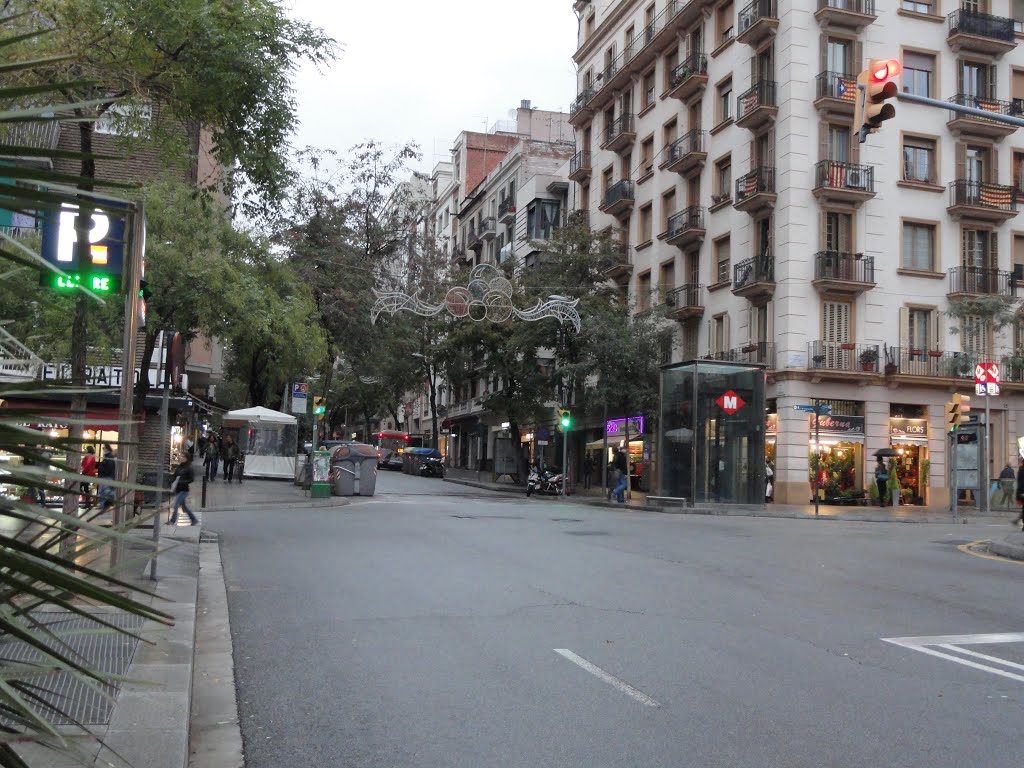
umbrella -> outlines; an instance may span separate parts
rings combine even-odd
[[[880,457],[894,457],[899,455],[895,449],[889,448],[882,448],[875,452],[873,456]]]

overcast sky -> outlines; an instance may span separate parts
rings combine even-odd
[[[412,141],[418,144],[424,159],[415,169],[429,172],[437,161],[446,159],[453,140],[461,130],[488,130],[497,120],[506,120],[522,99],[530,99],[534,108],[566,111],[575,96],[575,70],[571,58],[576,46],[577,21],[570,0],[355,0],[290,0],[291,15],[316,24],[338,41],[342,49],[335,63],[323,75],[304,65],[296,80],[300,127],[293,141],[298,148],[310,145],[344,151],[363,141],[374,138],[393,146]]]

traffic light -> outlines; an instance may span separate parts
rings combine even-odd
[[[569,410],[561,409],[560,408],[558,418],[558,430],[563,433],[569,431],[571,428],[571,414]]]
[[[319,396],[313,396],[313,412],[315,417],[318,421],[323,419],[325,415],[325,397]]]
[[[965,423],[969,420],[970,402],[970,397],[959,393],[953,393],[951,401],[946,406],[945,424],[947,432],[955,432],[960,425]]]
[[[893,80],[902,70],[902,64],[896,59],[883,60],[869,59],[867,68],[857,76],[858,90],[855,109],[854,127],[859,133],[859,142],[864,144],[869,133],[877,132],[883,122],[896,116],[895,106],[885,102],[889,99],[895,97],[898,91],[898,86]]]

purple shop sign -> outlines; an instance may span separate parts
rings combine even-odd
[[[625,436],[626,428],[626,418],[620,419],[608,420],[606,424],[606,435],[612,437]],[[644,416],[637,416],[635,417],[629,417],[629,422],[628,426],[630,435],[639,435],[644,433]]]

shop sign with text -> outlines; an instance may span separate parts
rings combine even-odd
[[[608,420],[606,423],[606,435],[610,437],[624,437],[626,433],[627,418]],[[630,435],[640,435],[644,433],[644,416],[636,416],[628,418],[628,430]]]
[[[122,385],[123,375],[123,369],[119,366],[86,366],[86,386],[96,387],[117,388]],[[40,377],[45,381],[71,381],[71,365],[66,363],[58,364],[50,364],[42,365]],[[148,372],[149,383],[151,388],[158,388],[159,368],[150,368]],[[187,375],[182,375],[182,388],[187,390],[188,386]],[[142,369],[136,368],[134,381],[137,383],[140,379]]]
[[[864,416],[845,416],[823,415],[818,417],[818,429],[822,432],[854,436],[862,436],[864,432]],[[810,416],[808,422],[810,432],[815,429],[814,417]]]
[[[891,417],[889,421],[890,425],[890,435],[893,437],[914,437],[923,438],[927,436],[927,420],[923,418],[903,418]]]

